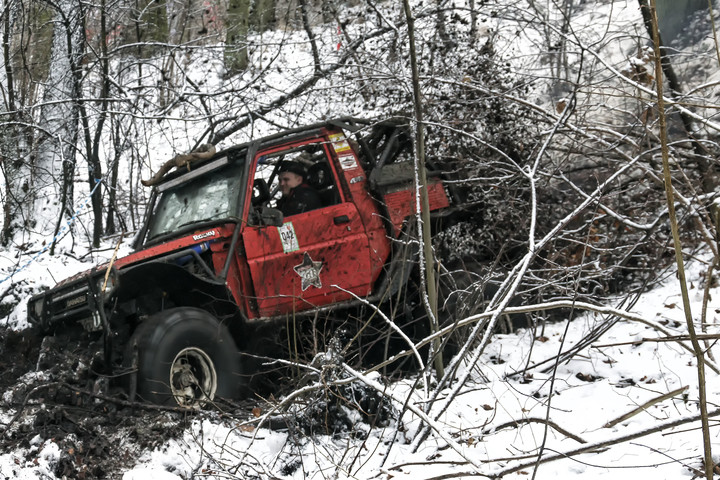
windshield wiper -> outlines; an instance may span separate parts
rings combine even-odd
[[[241,220],[237,217],[228,215],[229,216],[215,217],[210,217],[198,220],[195,220],[184,223],[176,227],[171,231],[165,231],[154,235],[146,240],[145,244],[155,241],[174,236],[183,228],[210,222],[227,221],[237,223]]]
[[[184,227],[192,225],[204,223],[221,219],[222,217],[207,217],[207,218],[196,220],[192,220],[188,222],[182,224],[176,227],[175,230],[178,230],[183,228]]]

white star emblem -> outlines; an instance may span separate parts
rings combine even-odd
[[[319,275],[322,268],[323,267],[322,262],[317,262],[313,261],[307,252],[304,252],[303,261],[302,263],[293,267],[293,268],[302,280],[302,291],[304,291],[311,286],[318,288],[322,288],[322,283]]]

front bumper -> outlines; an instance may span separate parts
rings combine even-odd
[[[117,273],[113,267],[109,273],[106,283],[106,269],[95,269],[82,273],[63,282],[54,288],[34,296],[28,301],[28,321],[33,325],[39,326],[44,330],[48,330],[62,324],[78,323],[87,331],[100,331],[106,328],[106,320],[105,307],[111,299],[116,285]]]

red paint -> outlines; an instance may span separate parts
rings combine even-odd
[[[147,260],[165,255],[172,252],[177,251],[205,242],[214,242],[220,239],[231,237],[234,227],[233,223],[214,227],[200,229],[180,238],[172,240],[150,247],[144,249],[116,260],[113,265],[118,269]],[[216,232],[212,235],[205,236],[212,231]],[[195,236],[202,236],[202,238],[192,238]]]
[[[329,127],[322,129],[318,137],[302,138],[294,142],[276,145],[258,152],[251,167],[251,178],[261,157],[309,144],[322,145],[328,160],[335,185],[338,191],[339,203],[286,218],[283,227],[242,225],[238,243],[234,248],[226,283],[240,309],[250,319],[293,313],[369,295],[391,255],[391,242],[383,215],[387,213],[394,230],[391,235],[398,235],[405,220],[415,212],[415,190],[411,187],[384,195],[385,209],[380,206],[367,190],[367,175],[357,154],[339,130]],[[212,266],[216,272],[221,272],[226,264],[235,223],[197,230],[183,237],[150,247],[115,261],[117,269],[147,261],[205,242],[209,243],[212,254]],[[441,182],[435,180],[428,188],[431,210],[448,207],[449,201]],[[243,218],[248,218],[253,188],[247,187]]]
[[[408,216],[416,214],[416,201],[414,188],[390,193],[384,196],[385,203],[391,222],[395,229],[396,235],[400,232],[404,221]],[[428,192],[430,211],[434,211],[449,206],[449,200],[441,182],[436,182],[428,184]]]

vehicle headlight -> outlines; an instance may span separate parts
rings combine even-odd
[[[98,277],[96,286],[98,292],[103,292],[106,294],[110,294],[115,287],[116,278],[115,277],[115,272],[112,268],[107,276],[107,281],[105,274]]]
[[[41,319],[43,311],[43,302],[44,304],[43,298],[38,298],[30,301],[29,308],[30,312],[36,317],[34,318]]]

